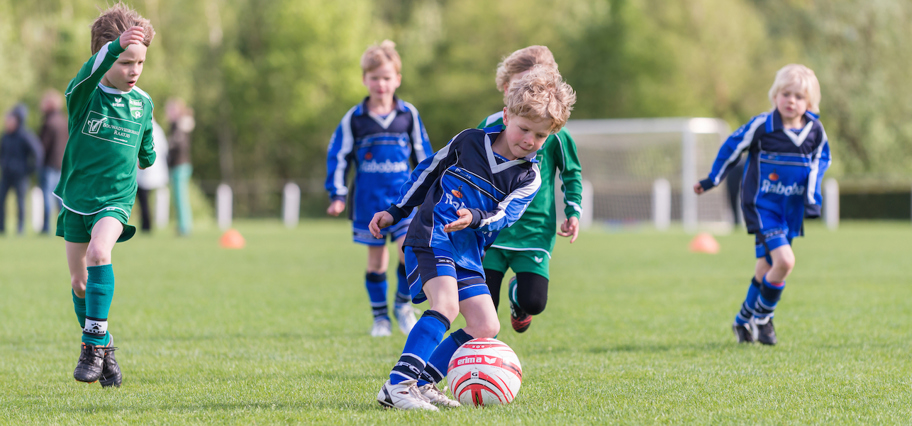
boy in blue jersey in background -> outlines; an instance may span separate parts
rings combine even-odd
[[[386,235],[395,241],[399,249],[398,285],[394,310],[400,330],[407,335],[417,320],[410,300],[402,253],[402,243],[411,219],[406,218],[396,226],[384,231],[382,240],[372,238],[368,225],[374,213],[387,207],[398,197],[401,186],[407,181],[412,166],[424,160],[432,150],[426,131],[415,107],[397,98],[394,93],[401,83],[401,61],[393,42],[386,40],[380,44],[369,47],[361,57],[362,82],[369,89],[369,96],[348,111],[337,128],[328,146],[326,188],[332,200],[326,213],[336,217],[345,210],[347,197],[349,205],[349,218],[353,221],[353,241],[369,246],[365,284],[370,299],[374,320],[371,336],[390,336],[391,328],[387,302],[387,279],[386,274],[389,256],[386,246]],[[355,173],[351,190],[346,186],[347,172],[354,167]]]
[[[452,139],[448,145],[421,163],[402,188],[402,195],[385,211],[377,212],[369,225],[374,237],[383,238],[382,229],[398,224],[416,207],[420,206],[409,228],[404,245],[410,293],[416,304],[428,299],[430,305],[410,333],[401,356],[378,394],[378,402],[386,408],[438,410],[436,406],[455,407],[460,405],[435,386],[445,376],[450,358],[461,345],[475,338],[492,338],[499,332],[499,321],[485,279],[482,261],[484,249],[493,243],[500,230],[516,222],[531,202],[542,183],[535,156],[550,135],[559,131],[569,117],[576,96],[554,69],[536,66],[532,71],[513,85],[507,98],[502,126],[465,130]],[[442,338],[460,312],[466,321],[466,327]]]
[[[824,173],[831,163],[830,154],[826,133],[818,119],[820,96],[819,83],[813,71],[802,65],[791,64],[779,69],[768,96],[775,109],[753,118],[729,137],[720,150],[708,178],[694,185],[694,191],[699,194],[718,185],[725,176],[738,162],[741,153],[747,149],[748,155],[743,176],[741,198],[744,219],[749,233],[756,235],[756,264],[755,273],[745,299],[732,327],[739,343],[751,343],[756,340],[770,346],[777,343],[772,317],[785,285],[785,280],[795,265],[795,257],[790,245],[794,237],[803,235],[803,217],[819,218],[821,203],[820,188]]]

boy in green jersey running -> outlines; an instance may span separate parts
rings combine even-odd
[[[566,237],[573,243],[578,235],[582,188],[581,168],[575,144],[565,128],[549,137],[535,158],[540,162],[541,188],[523,215],[514,225],[501,231],[494,243],[485,253],[483,263],[486,279],[495,307],[499,307],[499,298],[502,282],[507,269],[512,269],[516,275],[509,280],[508,293],[511,310],[511,325],[517,333],[525,332],[531,324],[532,315],[539,315],[546,307],[549,278],[549,263],[555,242],[556,215],[554,181],[557,171],[561,180],[566,219],[561,225],[557,234]],[[536,65],[552,68],[557,72],[557,65],[550,50],[544,46],[529,46],[512,53],[498,65],[496,79],[497,89],[505,93],[509,93],[510,84],[524,76]],[[503,111],[490,115],[477,128],[484,128],[503,124]]]
[[[62,163],[61,178],[54,192],[64,207],[58,216],[56,235],[64,238],[76,315],[82,328],[82,350],[74,374],[76,381],[93,383],[100,380],[102,387],[120,386],[123,377],[114,357],[113,339],[108,331],[108,314],[113,297],[114,281],[111,255],[115,243],[129,240],[135,233],[135,227],[127,225],[137,191],[136,174],[137,158],[140,168],[149,167],[155,160],[152,135],[152,117],[153,103],[147,94],[135,86],[142,71],[148,47],[155,33],[150,23],[135,11],[120,2],[101,13],[91,26],[92,55],[69,84],[65,93],[69,118],[69,136]]]

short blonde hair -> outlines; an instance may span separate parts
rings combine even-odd
[[[93,55],[99,51],[106,43],[116,40],[120,35],[128,29],[134,26],[142,27],[144,35],[143,44],[148,47],[154,37],[155,32],[149,20],[144,18],[137,12],[120,1],[106,10],[102,11],[100,16],[94,21],[91,27],[91,47]]]
[[[392,63],[397,73],[401,73],[401,60],[399,55],[395,48],[395,43],[389,40],[385,40],[378,45],[376,44],[369,47],[362,55],[360,63],[363,73],[367,73],[376,69],[388,62]]]
[[[534,45],[516,51],[506,57],[498,64],[497,68],[495,81],[498,91],[504,91],[504,87],[510,80],[515,75],[531,69],[534,65],[539,65],[547,67],[552,67],[556,72],[558,67],[551,51],[546,46]]]
[[[819,113],[819,104],[821,100],[821,95],[819,82],[814,72],[806,66],[798,64],[789,64],[780,69],[777,73],[773,84],[768,93],[769,99],[774,109],[777,108],[775,99],[778,93],[784,88],[795,84],[799,89],[805,93],[808,101],[808,110],[814,113]]]
[[[573,105],[576,101],[576,96],[569,84],[565,83],[559,73],[551,67],[536,65],[524,76],[511,84],[505,99],[507,113],[512,116],[519,116],[533,120],[546,119],[551,120],[550,134],[557,133],[568,121]]]

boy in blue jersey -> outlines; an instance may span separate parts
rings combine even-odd
[[[472,339],[494,337],[499,331],[499,322],[485,279],[482,261],[484,249],[493,243],[499,231],[519,219],[539,189],[541,181],[535,157],[547,138],[561,129],[569,117],[576,95],[552,68],[537,67],[513,85],[507,98],[503,126],[465,130],[452,139],[448,145],[420,164],[403,187],[400,198],[385,211],[375,213],[369,228],[375,237],[382,238],[381,229],[397,224],[417,206],[418,211],[408,230],[404,246],[410,293],[416,304],[428,299],[430,305],[410,333],[401,356],[376,398],[382,406],[403,409],[437,410],[436,406],[455,407],[460,405],[435,386],[446,374],[448,361],[461,345]],[[444,340],[444,334],[460,312],[466,321],[466,327],[453,332]]]
[[[794,237],[803,235],[803,217],[819,217],[821,204],[820,188],[824,173],[831,163],[827,136],[818,118],[820,95],[819,83],[813,71],[801,65],[792,64],[779,69],[768,96],[775,109],[753,118],[729,137],[720,150],[708,178],[694,185],[694,191],[699,194],[718,185],[737,163],[742,152],[748,150],[742,183],[741,199],[744,218],[749,233],[756,235],[756,268],[747,295],[732,326],[739,343],[751,343],[756,340],[770,346],[777,343],[772,317],[785,285],[785,280],[795,265],[795,257],[790,245]]]
[[[411,219],[407,218],[397,225],[383,232],[384,237],[381,241],[372,237],[368,225],[374,213],[389,206],[398,196],[400,187],[407,181],[411,167],[425,159],[432,150],[426,131],[415,107],[397,98],[394,93],[401,83],[401,61],[393,42],[386,40],[380,44],[369,47],[361,57],[362,80],[370,95],[346,113],[334,134],[328,147],[326,188],[331,199],[327,214],[337,216],[345,210],[348,197],[349,217],[353,223],[353,241],[368,246],[368,255],[365,284],[372,308],[374,324],[370,334],[375,337],[391,335],[391,325],[388,313],[386,274],[389,256],[386,246],[386,236],[395,241],[399,249],[398,285],[394,310],[400,330],[407,335],[416,321],[414,310],[410,302],[402,250],[402,244]],[[355,169],[351,192],[345,183],[349,169]]]

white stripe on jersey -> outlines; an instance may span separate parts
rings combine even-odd
[[[109,46],[113,41],[104,45],[99,51],[93,64],[92,71],[87,77],[75,85],[71,91],[65,94],[65,96],[69,96],[80,85],[92,76],[98,69],[101,65],[108,53]]]
[[[722,171],[726,170],[729,164],[739,159],[742,152],[749,146],[758,127],[765,124],[766,118],[770,115],[761,115],[752,122],[751,121],[749,129],[745,132],[743,137],[736,147],[731,155],[726,161],[719,170],[719,174],[713,178],[713,182],[714,186],[718,186],[720,183],[720,178],[722,174]],[[763,116],[763,120],[759,118]]]
[[[342,137],[341,146],[336,156],[337,164],[336,169],[333,173],[333,184],[336,189],[336,196],[346,196],[348,193],[348,189],[345,185],[345,170],[347,166],[346,156],[353,150],[353,139],[351,127],[351,118],[358,105],[349,110],[343,118],[340,126],[342,130]]]
[[[535,174],[535,178],[532,183],[523,187],[519,188],[508,195],[502,202],[498,204],[499,211],[494,215],[481,221],[479,228],[495,222],[502,219],[506,216],[508,207],[513,200],[534,196],[541,184],[540,171],[537,164],[532,164]],[[529,203],[527,203],[521,212],[517,215],[517,219],[522,216]]]
[[[427,157],[428,153],[424,153],[422,128],[419,116],[416,108],[408,102],[402,101],[409,111],[412,117],[412,126],[413,126],[411,134],[413,152],[415,153],[417,162],[419,163]]]

